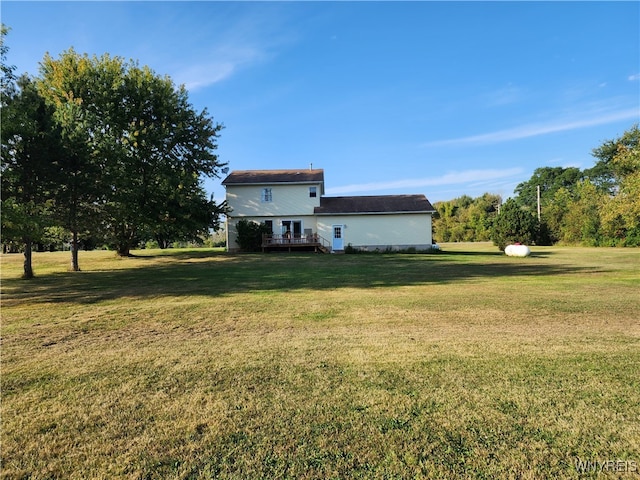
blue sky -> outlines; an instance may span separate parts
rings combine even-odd
[[[36,74],[46,51],[55,57],[72,46],[79,53],[115,55],[138,61],[188,87],[191,102],[199,110],[206,108],[225,128],[219,141],[219,154],[232,170],[324,167],[327,195],[362,195],[423,193],[433,202],[487,192],[510,196],[518,183],[528,180],[536,167],[555,166],[587,168],[595,163],[590,151],[606,140],[616,138],[640,120],[640,2],[127,2],[1,2],[2,22],[10,27],[8,61],[21,73]],[[220,179],[206,180],[206,187],[219,201],[225,197]]]

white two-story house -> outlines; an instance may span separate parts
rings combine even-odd
[[[226,199],[230,210],[227,216],[227,244],[230,251],[238,250],[237,237],[235,225],[242,219],[266,224],[272,233],[264,239],[263,248],[301,248],[318,245],[319,250],[341,252],[349,245],[355,248],[366,250],[408,249],[425,250],[432,247],[432,214],[436,211],[424,195],[341,196],[331,197],[325,196],[324,173],[323,169],[302,169],[298,170],[256,170],[231,172],[222,183],[226,189]]]

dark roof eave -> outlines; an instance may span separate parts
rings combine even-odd
[[[404,210],[406,211],[389,211],[391,212],[383,211],[378,211],[356,212],[314,212],[314,215],[322,216],[323,215],[327,216],[330,215],[384,215],[407,214],[431,214],[436,213],[436,210],[430,210],[410,211]]]
[[[221,184],[224,186],[232,185],[233,186],[245,186],[268,185],[295,185],[312,184],[316,185],[322,183],[322,180],[309,180],[307,181],[281,181],[279,182],[275,181],[253,182],[222,182]]]
[[[221,182],[223,186],[232,185],[270,185],[313,184],[324,183],[324,169],[302,170],[286,169],[284,170],[241,170],[233,171]]]

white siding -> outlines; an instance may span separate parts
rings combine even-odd
[[[406,213],[404,214],[383,214],[318,216],[317,225],[319,235],[330,241],[332,237],[332,225],[345,225],[343,231],[344,247],[351,245],[356,248],[377,249],[383,250],[387,248],[402,249],[413,247],[419,249],[429,249],[432,242],[432,231],[431,214]]]
[[[227,247],[229,251],[238,250],[236,224],[241,219],[262,223],[266,220],[272,220],[274,234],[281,234],[280,227],[283,220],[302,221],[302,233],[306,228],[316,232],[316,219],[313,215],[314,209],[320,202],[321,183],[316,184],[288,185],[226,185],[226,199],[229,206],[232,210],[227,219]],[[271,188],[272,202],[262,201],[264,188]],[[315,186],[317,192],[316,197],[309,197],[309,186]]]
[[[315,207],[319,206],[320,200],[321,183],[314,185],[257,185],[243,186],[231,185],[227,186],[226,199],[232,209],[231,216],[236,217],[266,217],[306,215],[312,215]],[[264,188],[271,188],[272,202],[262,202],[262,192]],[[309,186],[316,186],[318,194],[315,198],[309,196]]]
[[[226,199],[231,211],[227,220],[227,244],[230,251],[238,250],[236,224],[241,218],[259,223],[271,219],[275,235],[281,233],[281,224],[283,220],[302,221],[302,232],[309,228],[330,243],[332,239],[332,225],[343,225],[344,248],[350,245],[357,248],[376,249],[403,249],[413,247],[417,249],[428,249],[432,242],[432,216],[428,213],[329,215],[314,216],[314,208],[320,205],[322,183],[312,184],[234,185],[226,185]],[[263,201],[263,188],[270,188],[272,201],[268,202]],[[317,197],[309,197],[309,186],[317,187]]]

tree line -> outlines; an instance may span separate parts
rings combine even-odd
[[[203,184],[203,177],[217,177],[225,165],[215,153],[222,125],[215,122],[206,109],[197,112],[190,103],[185,86],[176,86],[168,76],[160,76],[148,67],[118,57],[82,55],[70,49],[55,59],[46,53],[41,63],[38,76],[15,75],[15,68],[7,63],[6,27],[2,25],[0,74],[2,126],[1,152],[2,242],[5,247],[18,248],[25,252],[24,277],[33,277],[31,254],[34,246],[66,240],[70,245],[72,270],[79,270],[78,253],[79,249],[105,243],[124,257],[141,242],[154,239],[163,248],[175,241],[195,240],[217,226],[226,205],[207,197]]]
[[[640,246],[640,132],[638,125],[634,125],[619,138],[606,141],[591,152],[596,161],[594,167],[583,170],[573,167],[544,167],[536,169],[530,179],[519,184],[514,191],[515,195],[503,203],[500,196],[487,193],[476,199],[466,195],[449,201],[435,203],[436,213],[433,224],[435,241],[444,242],[471,241],[493,241],[501,250],[509,243],[548,245],[555,244],[578,244],[588,246]]]

